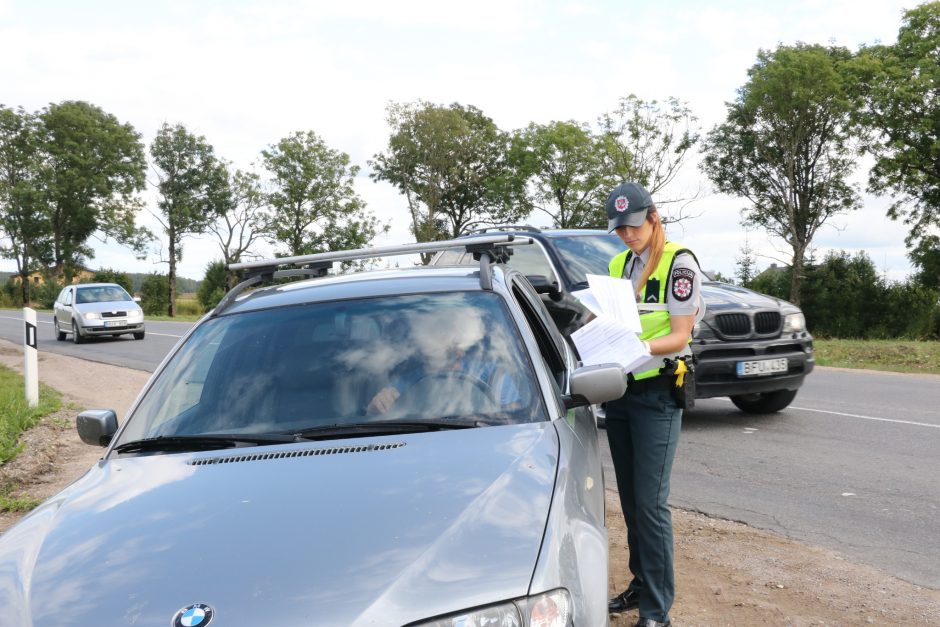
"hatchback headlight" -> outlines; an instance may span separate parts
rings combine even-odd
[[[128,318],[136,319],[142,317],[142,310],[138,309],[139,310],[130,310],[128,313]]]
[[[481,627],[485,626],[504,627],[570,627],[572,623],[570,596],[566,590],[560,589],[553,591],[497,605],[457,613],[417,624],[413,627]]]
[[[100,314],[96,312],[88,312],[83,314],[83,317],[87,320],[97,320],[101,318]]]
[[[806,327],[804,315],[801,313],[792,313],[785,316],[783,328],[783,333],[791,333],[804,332]]]

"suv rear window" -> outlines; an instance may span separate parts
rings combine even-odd
[[[505,301],[495,293],[475,291],[410,295],[308,304],[224,316],[205,322],[195,331],[143,399],[120,440],[183,434],[222,433],[285,433],[319,427],[387,419],[420,421],[472,416],[482,425],[541,421],[546,419],[533,369]],[[390,386],[399,391],[390,409],[380,415],[371,405],[379,392]]]

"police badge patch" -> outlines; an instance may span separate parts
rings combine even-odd
[[[675,268],[672,273],[672,294],[675,299],[679,301],[686,301],[692,296],[695,274],[693,270],[686,268]]]

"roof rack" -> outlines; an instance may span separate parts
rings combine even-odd
[[[468,231],[468,234],[473,234],[494,232],[507,231],[523,231],[537,233],[541,232],[540,228],[526,224],[524,225],[500,225],[479,227]]]
[[[533,239],[512,234],[504,234],[470,239],[460,239],[338,251],[229,264],[228,269],[235,271],[246,270],[249,277],[228,291],[210,315],[214,318],[231,305],[239,294],[248,288],[283,277],[298,276],[313,278],[325,276],[335,262],[352,261],[389,256],[436,252],[452,248],[462,248],[480,262],[480,285],[485,290],[492,290],[492,263],[505,263],[511,253],[510,246],[533,244]],[[280,269],[282,266],[302,266],[294,269]]]

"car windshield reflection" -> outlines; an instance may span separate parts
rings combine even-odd
[[[386,297],[312,304],[222,316],[200,326],[160,376],[130,418],[118,444],[143,438],[184,434],[241,433],[290,433],[324,426],[403,421],[438,421],[467,415],[478,425],[532,422],[546,419],[532,367],[503,299],[490,292],[458,292]]]

